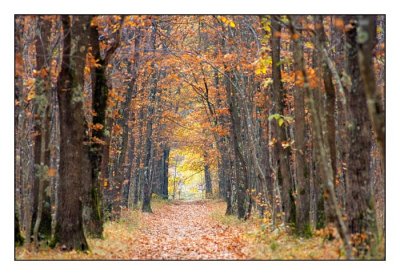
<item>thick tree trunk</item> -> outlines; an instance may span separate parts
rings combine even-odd
[[[331,154],[331,162],[332,168],[334,175],[334,179],[336,179],[336,137],[335,114],[335,105],[336,99],[335,88],[332,79],[332,73],[326,60],[323,60],[322,64],[323,76],[323,81],[326,94],[326,102],[325,106],[326,110],[327,135]],[[315,16],[315,29],[318,42],[321,46],[325,47],[327,40],[323,25],[323,17],[319,15],[320,16]]]
[[[231,122],[232,146],[234,150],[235,160],[235,164],[237,184],[237,196],[238,218],[241,219],[247,219],[249,214],[250,214],[249,209],[246,209],[246,203],[250,200],[249,195],[249,184],[247,166],[243,155],[241,151],[240,147],[242,143],[242,134],[240,130],[241,124],[240,119],[235,92],[231,82],[233,80],[227,76],[225,80],[227,89],[227,98],[229,107]]]
[[[378,144],[379,144],[383,159],[385,159],[385,113],[379,96],[377,90],[375,77],[375,73],[373,69],[373,51],[376,44],[376,27],[375,16],[368,15],[359,17],[359,29],[358,40],[359,46],[358,57],[361,74],[364,84],[364,90],[366,97],[369,114]],[[383,165],[385,165],[385,161],[383,161]]]
[[[348,174],[347,207],[348,225],[351,233],[367,233],[369,244],[376,240],[375,216],[374,201],[370,188],[370,169],[371,125],[368,114],[367,99],[362,81],[360,68],[358,60],[357,35],[357,22],[352,18],[347,26],[346,41],[348,45],[347,50],[347,73],[351,80],[351,84],[349,94],[349,108],[352,114],[351,124],[348,130],[350,141],[350,146],[348,168]],[[361,254],[368,248],[363,245],[358,249]]]
[[[85,132],[82,94],[83,90],[83,71],[84,71],[87,42],[81,37],[90,27],[90,20],[86,17],[71,17],[66,15],[62,17],[62,22],[64,34],[64,42],[62,64],[58,85],[58,95],[60,110],[60,182],[58,193],[58,203],[57,224],[55,234],[55,242],[60,244],[62,249],[69,250],[75,249],[84,251],[88,249],[88,245],[83,231],[82,212],[82,198],[85,194],[82,191],[82,186],[87,183],[82,182],[82,160],[85,149],[83,144]]]

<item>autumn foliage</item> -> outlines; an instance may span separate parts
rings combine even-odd
[[[193,16],[171,15],[149,15],[49,16],[17,15],[15,19],[15,177],[17,235],[25,238],[25,247],[16,251],[19,258],[64,258],[107,259],[353,259],[381,259],[385,235],[384,225],[385,125],[385,16],[362,16],[211,15]],[[225,226],[222,213],[235,218],[234,225]],[[309,247],[312,252],[306,255],[299,248]],[[92,249],[87,255],[75,251]],[[292,254],[283,251],[287,243]],[[299,245],[299,238],[309,240]],[[183,199],[200,201],[187,203]],[[116,249],[113,241],[122,246]]]

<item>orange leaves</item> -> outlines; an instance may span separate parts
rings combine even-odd
[[[96,137],[92,137],[92,141],[97,144],[106,145],[106,142]]]
[[[101,67],[100,60],[95,58],[92,54],[92,47],[89,47],[87,57],[87,65],[89,69],[93,68],[97,68]],[[85,69],[86,71],[86,66]]]
[[[229,109],[230,108],[226,108],[227,107],[223,108],[220,108],[216,110],[215,111],[217,116],[226,116],[230,114]]]
[[[215,127],[211,130],[221,137],[228,136],[229,134],[229,129],[223,127],[219,125]]]
[[[99,123],[93,124],[90,123],[89,125],[90,129],[92,129],[96,131],[102,130],[104,127],[103,125]]]
[[[113,126],[113,131],[114,135],[115,135],[117,136],[122,134],[122,127],[120,125],[116,124]]]
[[[319,87],[319,81],[315,71],[313,68],[308,68],[307,72],[309,83],[311,89],[315,89]]]
[[[52,167],[47,170],[47,175],[50,177],[55,177],[57,173],[57,170],[54,168]]]
[[[16,76],[22,76],[23,74],[24,67],[23,66],[23,61],[22,54],[18,52],[17,54],[16,52],[15,59],[15,70]]]
[[[223,57],[224,62],[228,62],[226,63],[232,62],[236,60],[237,56],[236,54],[225,54]]]
[[[335,27],[341,30],[343,30],[345,26],[344,22],[342,18],[336,18],[335,17],[334,22]]]
[[[294,40],[296,40],[300,38],[300,34],[296,32],[297,33],[292,34],[291,38]]]
[[[303,87],[304,85],[304,76],[302,71],[299,70],[294,72],[295,74],[295,85],[299,87]]]
[[[307,75],[307,79],[308,83],[307,83],[311,89],[315,89],[319,87],[319,81],[315,71],[313,68],[307,68],[306,71]],[[295,85],[299,87],[304,87],[304,85],[305,79],[302,71],[295,71]]]

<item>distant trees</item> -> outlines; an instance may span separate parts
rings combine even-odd
[[[106,219],[118,219],[125,208],[137,208],[152,213],[151,200],[155,194],[164,199],[169,197],[169,186],[174,199],[178,181],[175,174],[169,175],[168,170],[176,170],[177,158],[170,153],[175,149],[183,149],[197,158],[190,166],[203,175],[207,198],[218,196],[227,202],[226,214],[246,219],[256,214],[268,221],[272,229],[292,228],[294,233],[307,237],[314,231],[334,223],[343,242],[347,258],[372,256],[380,240],[384,222],[385,98],[384,67],[384,16],[127,16],[17,16],[15,35],[15,130],[16,231],[21,231],[27,245],[33,240],[38,247],[43,239],[52,239],[66,249],[87,249],[86,236],[101,237]],[[16,233],[16,243],[23,241]]]

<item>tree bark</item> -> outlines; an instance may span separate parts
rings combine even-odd
[[[87,183],[82,182],[82,160],[85,149],[83,144],[85,132],[82,94],[83,90],[83,74],[85,63],[87,47],[87,42],[82,36],[90,27],[90,21],[87,16],[81,17],[72,17],[64,15],[62,18],[62,22],[64,34],[64,41],[62,65],[58,83],[58,96],[60,112],[60,184],[58,192],[58,203],[57,224],[55,234],[55,242],[60,244],[63,250],[70,250],[74,249],[84,251],[88,249],[88,245],[83,231],[82,212],[82,196],[83,198],[82,186]]]
[[[301,34],[297,31],[296,27],[301,27],[301,23],[298,16],[290,16],[290,27],[294,48],[293,56],[294,58],[295,82],[298,83],[294,96],[295,134],[294,132],[295,148],[295,163],[297,180],[296,193],[296,226],[297,232],[301,235],[311,235],[310,220],[310,186],[306,164],[305,153],[305,135],[306,137],[305,124],[304,88],[304,83],[300,83],[306,78],[303,74],[305,66],[304,61],[303,45],[301,39]]]
[[[348,224],[350,232],[355,233],[367,233],[369,243],[376,241],[376,237],[374,199],[369,187],[370,176],[370,169],[371,125],[368,114],[367,99],[362,81],[358,57],[357,30],[358,25],[356,19],[352,17],[346,27],[347,57],[347,74],[351,80],[349,95],[349,108],[351,111],[351,123],[348,132],[350,139],[350,145],[348,169],[348,179],[349,183],[347,193],[347,208]],[[368,248],[364,247],[359,247],[359,252],[362,253]]]
[[[291,181],[289,161],[289,150],[282,147],[282,141],[287,141],[288,139],[284,128],[279,126],[278,123],[274,123],[275,125],[272,137],[276,139],[276,151],[279,169],[279,173],[278,178],[281,183],[282,209],[285,214],[285,221],[288,222],[292,221],[293,212],[292,214],[293,203],[290,196],[291,191]],[[271,114],[278,113],[283,115],[285,104],[282,79],[281,74],[280,45],[280,40],[281,26],[279,20],[273,16],[271,18],[271,32],[272,30],[271,39],[272,61],[272,76],[273,80],[272,89],[272,96],[273,100]]]

